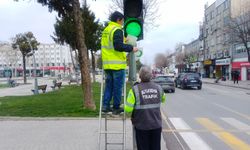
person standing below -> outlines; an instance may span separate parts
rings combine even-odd
[[[240,72],[236,71],[234,73],[234,85],[236,81],[237,85],[238,83],[239,77],[239,73]]]
[[[126,52],[137,52],[138,48],[124,43],[124,37],[122,27],[124,20],[124,16],[120,12],[116,11],[110,15],[110,21],[107,26],[102,33],[101,46],[102,57],[103,67],[106,76],[105,83],[106,84],[104,94],[102,111],[106,113],[112,111],[110,107],[110,102],[113,97],[113,114],[118,114],[122,112],[123,112],[123,108],[120,108],[120,104],[122,95],[122,90],[125,78],[125,70],[127,65],[126,62]]]
[[[152,77],[152,73],[151,69],[147,66],[143,66],[139,72],[139,76],[141,80],[141,83],[135,84],[129,92],[125,105],[125,112],[132,112],[131,120],[133,125],[135,129],[136,141],[138,150],[161,150],[161,141],[162,121],[160,109],[161,103],[164,103],[166,98],[162,88],[158,85],[150,81]]]

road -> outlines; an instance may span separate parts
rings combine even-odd
[[[165,139],[169,150],[189,149],[194,150],[208,150],[212,149],[217,150],[250,150],[250,90],[219,86],[210,84],[204,84],[202,90],[190,89],[184,90],[180,89],[176,89],[176,93],[171,93],[167,94],[167,101],[163,109],[164,122],[165,126],[163,130]]]

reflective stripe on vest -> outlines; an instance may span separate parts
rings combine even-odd
[[[147,109],[156,108],[160,108],[161,104],[161,102],[154,104],[149,104],[141,105],[140,102],[140,95],[138,85],[136,85],[135,87],[134,85],[134,90],[136,102],[135,109]]]
[[[139,105],[140,105],[140,99],[138,86],[137,84],[135,87],[134,85],[134,90],[136,102],[136,106]]]
[[[132,108],[134,107],[134,104],[128,103],[126,100],[125,105],[126,105]]]
[[[141,105],[137,105],[136,104],[135,109],[145,109],[158,108],[161,106],[161,103],[156,103],[158,104],[153,104]]]
[[[126,61],[103,61],[103,64],[126,64]]]
[[[104,49],[102,48],[109,49],[113,50],[114,49],[112,41],[113,41],[111,37],[113,37],[112,34],[114,30],[118,29],[119,28],[114,26],[110,31],[109,36],[109,40],[108,45],[102,45],[101,48]]]

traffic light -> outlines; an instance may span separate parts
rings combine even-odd
[[[125,15],[124,28],[125,36],[126,38],[128,34],[134,36],[138,38],[137,40],[142,40],[143,38],[143,0],[125,0],[123,1],[124,7],[124,17]]]

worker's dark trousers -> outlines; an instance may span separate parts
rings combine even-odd
[[[152,130],[140,130],[135,128],[136,134],[137,149],[140,150],[161,150],[161,134],[162,128],[160,128]]]

